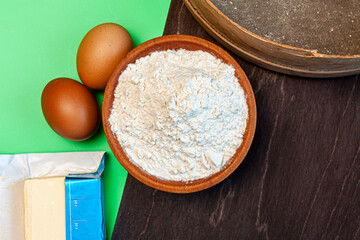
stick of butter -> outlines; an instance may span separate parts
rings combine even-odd
[[[66,240],[66,227],[65,204],[65,190],[64,185],[65,181],[65,177],[54,177],[56,178],[34,179],[25,180],[24,190],[25,196],[25,240]]]
[[[25,240],[78,240],[89,239],[104,240],[106,237],[103,210],[103,206],[102,183],[101,178],[75,178],[55,177],[57,178],[30,179],[25,181],[24,189],[25,193]]]

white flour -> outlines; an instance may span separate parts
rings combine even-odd
[[[124,70],[120,76],[118,85],[115,91],[113,106],[109,120],[113,132],[130,160],[145,171],[162,179],[180,181],[189,181],[207,177],[219,171],[234,154],[241,143],[246,128],[248,116],[248,109],[244,92],[235,76],[235,69],[230,65],[224,63],[219,59],[208,53],[201,51],[191,51],[180,49],[154,52],[147,56],[139,59]]]

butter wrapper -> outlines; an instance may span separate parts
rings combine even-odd
[[[90,239],[105,240],[106,232],[103,213],[103,191],[101,178],[83,179],[67,178],[65,181],[65,197],[66,219],[66,239],[77,240]]]
[[[19,239],[24,239],[25,232],[24,225],[24,181],[33,178],[62,177],[67,177],[68,179],[83,178],[98,178],[102,173],[104,168],[105,152],[68,152],[66,153],[39,153],[8,155],[0,155],[0,240]]]

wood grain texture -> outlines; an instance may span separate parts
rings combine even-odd
[[[254,140],[246,159],[231,176],[221,183],[205,191],[185,195],[165,193],[146,186],[129,175],[127,180],[112,239],[324,239],[360,239],[360,91],[359,75],[334,79],[311,79],[296,77],[275,73],[261,68],[235,57],[247,75],[254,89],[258,112],[258,121]],[[181,0],[172,0],[164,34],[187,34],[201,37],[215,42],[200,26],[188,11]]]

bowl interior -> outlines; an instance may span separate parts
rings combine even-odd
[[[256,120],[256,105],[253,91],[249,82],[244,72],[235,60],[226,52],[218,46],[200,38],[183,35],[169,35],[150,40],[140,45],[127,54],[127,55],[119,64],[110,78],[105,90],[103,101],[102,117],[104,130],[111,149],[115,156],[123,167],[134,177],[145,184],[154,188],[164,191],[178,193],[186,193],[199,191],[210,187],[220,182],[230,175],[239,165],[243,160],[249,149],[255,132]],[[147,173],[131,162],[126,155],[116,137],[112,132],[108,119],[109,119],[114,98],[114,92],[117,85],[119,76],[129,63],[133,63],[139,58],[146,56],[152,52],[167,50],[169,49],[203,50],[210,53],[220,59],[224,62],[232,65],[235,69],[235,74],[238,79],[240,84],[244,90],[249,111],[249,117],[241,146],[237,150],[234,156],[225,164],[220,171],[206,178],[187,182],[181,181],[172,181],[160,179]]]

